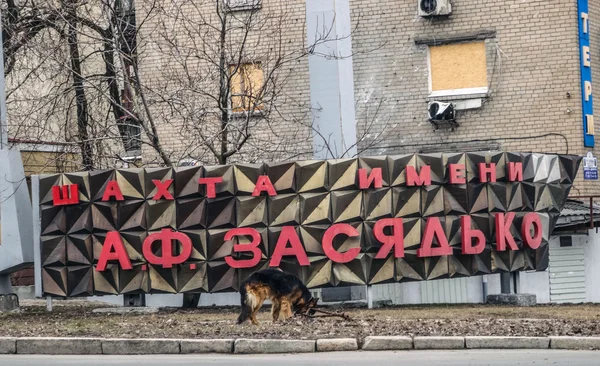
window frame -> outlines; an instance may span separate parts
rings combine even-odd
[[[251,110],[250,109],[246,109],[243,103],[244,98],[249,98],[246,93],[244,89],[242,94],[234,94],[233,89],[234,88],[233,81],[234,77],[230,74],[231,79],[229,103],[229,107],[233,116],[239,116],[244,115],[249,113],[252,115],[262,115],[264,108],[264,101],[261,100],[259,104],[255,105],[257,106]],[[262,74],[261,81],[264,85],[264,78],[265,74],[262,66],[263,62],[259,60],[255,61],[243,61],[238,64],[230,64],[229,67],[230,70],[238,65],[237,75],[238,74],[240,78],[240,86],[244,88],[244,80],[243,75],[241,71],[242,67],[246,65],[258,65],[260,70]],[[234,107],[234,102],[233,104],[234,97],[242,98],[242,107],[238,108]]]
[[[247,0],[252,4],[231,5],[231,2],[236,0],[222,0],[223,2],[224,8],[227,12],[248,11],[253,11],[262,9],[262,0]]]
[[[484,50],[486,65],[486,79],[488,86],[480,87],[441,90],[433,91],[433,85],[431,63],[431,47],[442,46],[440,45],[427,45],[427,57],[428,79],[428,91],[429,93],[428,98],[464,96],[485,95],[489,94],[489,89],[487,53],[487,44],[486,40],[481,41],[484,46]],[[453,42],[447,44],[460,44],[477,43],[477,41],[468,41],[464,42]]]

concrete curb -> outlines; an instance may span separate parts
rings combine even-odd
[[[483,336],[481,337],[465,337],[465,345],[467,349],[544,349],[549,348],[550,340],[549,338],[541,337],[512,337],[490,336]]]
[[[316,342],[316,348],[317,352],[323,352],[346,351],[354,351],[358,350],[358,344],[356,338],[341,338],[339,339],[318,339]]]
[[[102,340],[98,338],[52,338],[34,337],[30,338],[16,338],[16,354],[36,354],[59,355],[95,355],[102,354]]]
[[[354,338],[303,340],[259,339],[124,339],[78,338],[0,337],[0,354],[93,355],[101,354],[112,355],[163,354],[221,353],[230,354],[301,353],[344,351],[358,351],[360,341]],[[579,350],[600,350],[600,337],[459,337],[419,337],[395,336],[367,336],[359,349],[369,351],[381,350],[466,349],[550,349]]]
[[[16,352],[16,342],[17,338],[5,337],[7,338],[0,338],[0,355],[5,354],[15,354]]]
[[[557,336],[549,337],[551,349],[578,350],[600,350],[600,337],[579,337]]]
[[[367,336],[364,341],[363,345],[361,349],[364,350],[409,350],[413,348],[413,340],[411,337],[403,336]]]
[[[234,343],[234,349],[233,353],[240,354],[254,354],[277,353],[310,353],[315,352],[316,341],[312,340],[290,340],[268,339],[237,339]]]
[[[178,340],[170,339],[102,339],[102,354],[111,355],[130,355],[153,354],[180,354],[180,344]]]
[[[435,349],[465,349],[465,337],[414,337],[413,343],[415,349],[426,349],[430,350]]]
[[[234,339],[220,339],[198,340],[191,339],[189,340],[180,340],[180,353],[183,354],[211,353],[233,353],[234,349]]]

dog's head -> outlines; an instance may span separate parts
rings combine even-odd
[[[316,307],[319,300],[319,298],[316,298],[312,297],[307,301],[302,298],[301,298],[294,304],[296,309],[294,310],[298,314],[306,314],[308,311],[309,315],[310,315],[314,314],[313,308]]]

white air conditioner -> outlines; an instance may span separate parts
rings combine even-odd
[[[418,15],[422,17],[442,16],[446,15],[450,15],[452,11],[451,4],[450,0],[418,0]]]

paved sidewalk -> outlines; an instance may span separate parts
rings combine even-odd
[[[243,366],[301,366],[315,364],[338,366],[378,365],[443,366],[509,366],[513,365],[524,366],[556,365],[565,366],[597,366],[600,353],[593,351],[533,350],[509,350],[505,351],[491,350],[463,350],[459,351],[419,351],[341,352],[285,355],[193,355],[149,356],[34,356],[21,355],[0,356],[0,366],[28,366],[37,364],[47,366],[130,366],[134,365],[155,366],[196,366],[200,365]]]

